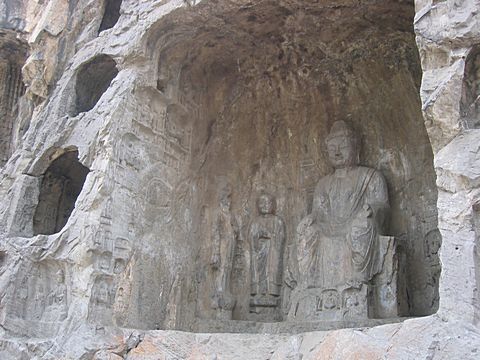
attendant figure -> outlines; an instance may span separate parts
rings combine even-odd
[[[269,194],[265,193],[258,198],[257,203],[258,215],[250,225],[249,236],[251,255],[251,297],[250,306],[251,312],[257,312],[262,310],[261,307],[279,307],[282,287],[283,275],[283,260],[285,244],[285,224],[283,220],[275,214],[275,198]]]
[[[232,311],[235,304],[235,300],[232,295],[230,287],[231,285],[231,276],[236,242],[238,238],[238,227],[234,218],[231,213],[231,187],[226,183],[220,190],[219,195],[219,204],[213,217],[212,232],[212,251],[210,265],[214,273],[214,292],[211,305],[213,309],[217,311],[216,318],[229,320],[232,316]]]

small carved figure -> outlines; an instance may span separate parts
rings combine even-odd
[[[278,307],[282,288],[283,270],[283,258],[285,243],[285,224],[283,220],[275,214],[275,198],[269,194],[264,193],[257,199],[257,205],[259,216],[250,224],[249,237],[251,252],[251,311],[257,312],[259,307]]]
[[[339,308],[338,294],[336,290],[327,290],[323,292],[322,297],[322,305],[323,309],[328,310]]]
[[[343,317],[347,319],[351,319],[360,318],[364,316],[365,311],[362,307],[363,302],[360,298],[360,292],[355,289],[349,289],[344,292],[344,296],[343,303],[344,313]]]
[[[118,326],[123,326],[127,320],[128,316],[128,309],[129,305],[128,296],[131,295],[126,293],[130,290],[125,290],[121,285],[116,292],[115,299],[113,307],[113,311],[115,323]]]
[[[56,274],[56,282],[52,291],[48,294],[47,301],[47,306],[43,318],[47,321],[51,321],[64,320],[67,315],[67,289],[65,284],[65,280],[64,271],[60,269]]]
[[[27,316],[28,302],[28,277],[24,276],[19,286],[16,290],[17,295],[14,302],[14,306],[16,307],[16,315],[21,318],[26,318]]]
[[[238,227],[234,218],[231,213],[231,187],[226,183],[221,189],[219,195],[219,206],[213,218],[212,251],[210,265],[214,272],[214,294],[212,298],[212,308],[218,310],[217,317],[230,319],[235,302],[230,289],[232,268],[234,256],[234,251],[238,235]]]
[[[111,304],[111,297],[109,285],[105,282],[101,281],[98,285],[95,298],[95,302],[97,306],[102,306],[109,307]]]
[[[100,255],[99,264],[99,269],[103,271],[108,271],[110,270],[111,262],[112,253],[108,251],[105,251]]]
[[[125,261],[124,259],[115,259],[114,268],[114,274],[118,274],[122,273],[125,269],[126,266]]]
[[[100,275],[95,279],[90,300],[88,318],[90,322],[99,325],[111,325],[113,321],[113,315],[115,296],[115,292],[113,282],[113,277],[108,275]]]
[[[36,320],[40,320],[42,317],[45,307],[45,293],[44,286],[41,282],[36,288],[36,292],[34,298],[35,300],[34,305],[34,309],[33,318]]]

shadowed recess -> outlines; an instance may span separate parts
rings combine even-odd
[[[43,234],[49,235],[59,232],[66,224],[75,206],[76,200],[81,191],[89,170],[78,161],[78,152],[74,151],[66,153],[53,161],[44,174],[41,183],[38,204],[35,211],[33,222],[34,235]]]
[[[78,71],[76,78],[75,92],[76,94],[75,107],[72,116],[76,116],[80,113],[89,111],[95,106],[105,91],[109,88],[111,81],[115,78],[118,73],[115,62],[109,55],[100,55],[81,66]]]
[[[99,29],[99,33],[110,28],[114,27],[118,20],[120,16],[120,11],[122,0],[105,0],[105,8],[104,13],[101,24]]]

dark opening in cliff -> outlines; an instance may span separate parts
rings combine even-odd
[[[34,215],[33,222],[33,227],[34,235],[41,234],[49,235],[59,232],[66,224],[74,208],[77,198],[81,191],[89,170],[78,161],[78,152],[72,151],[64,154],[52,162],[42,177],[38,202]]]
[[[118,73],[115,62],[109,55],[99,55],[81,66],[78,71],[76,76],[75,93],[75,106],[71,115],[75,116],[80,113],[89,111],[95,106],[103,94],[109,87],[112,81]]]
[[[104,13],[101,24],[99,29],[99,33],[110,28],[114,27],[118,20],[120,16],[120,11],[122,0],[105,0],[105,8]]]

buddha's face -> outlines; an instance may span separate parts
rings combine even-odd
[[[259,213],[263,215],[268,214],[272,214],[274,210],[274,201],[272,197],[268,195],[264,194],[259,197],[258,202],[257,204]]]
[[[331,163],[334,168],[344,168],[353,166],[357,165],[358,159],[358,152],[355,143],[354,139],[348,137],[344,135],[339,135],[339,136],[331,138],[327,141],[327,146],[328,156]]]

